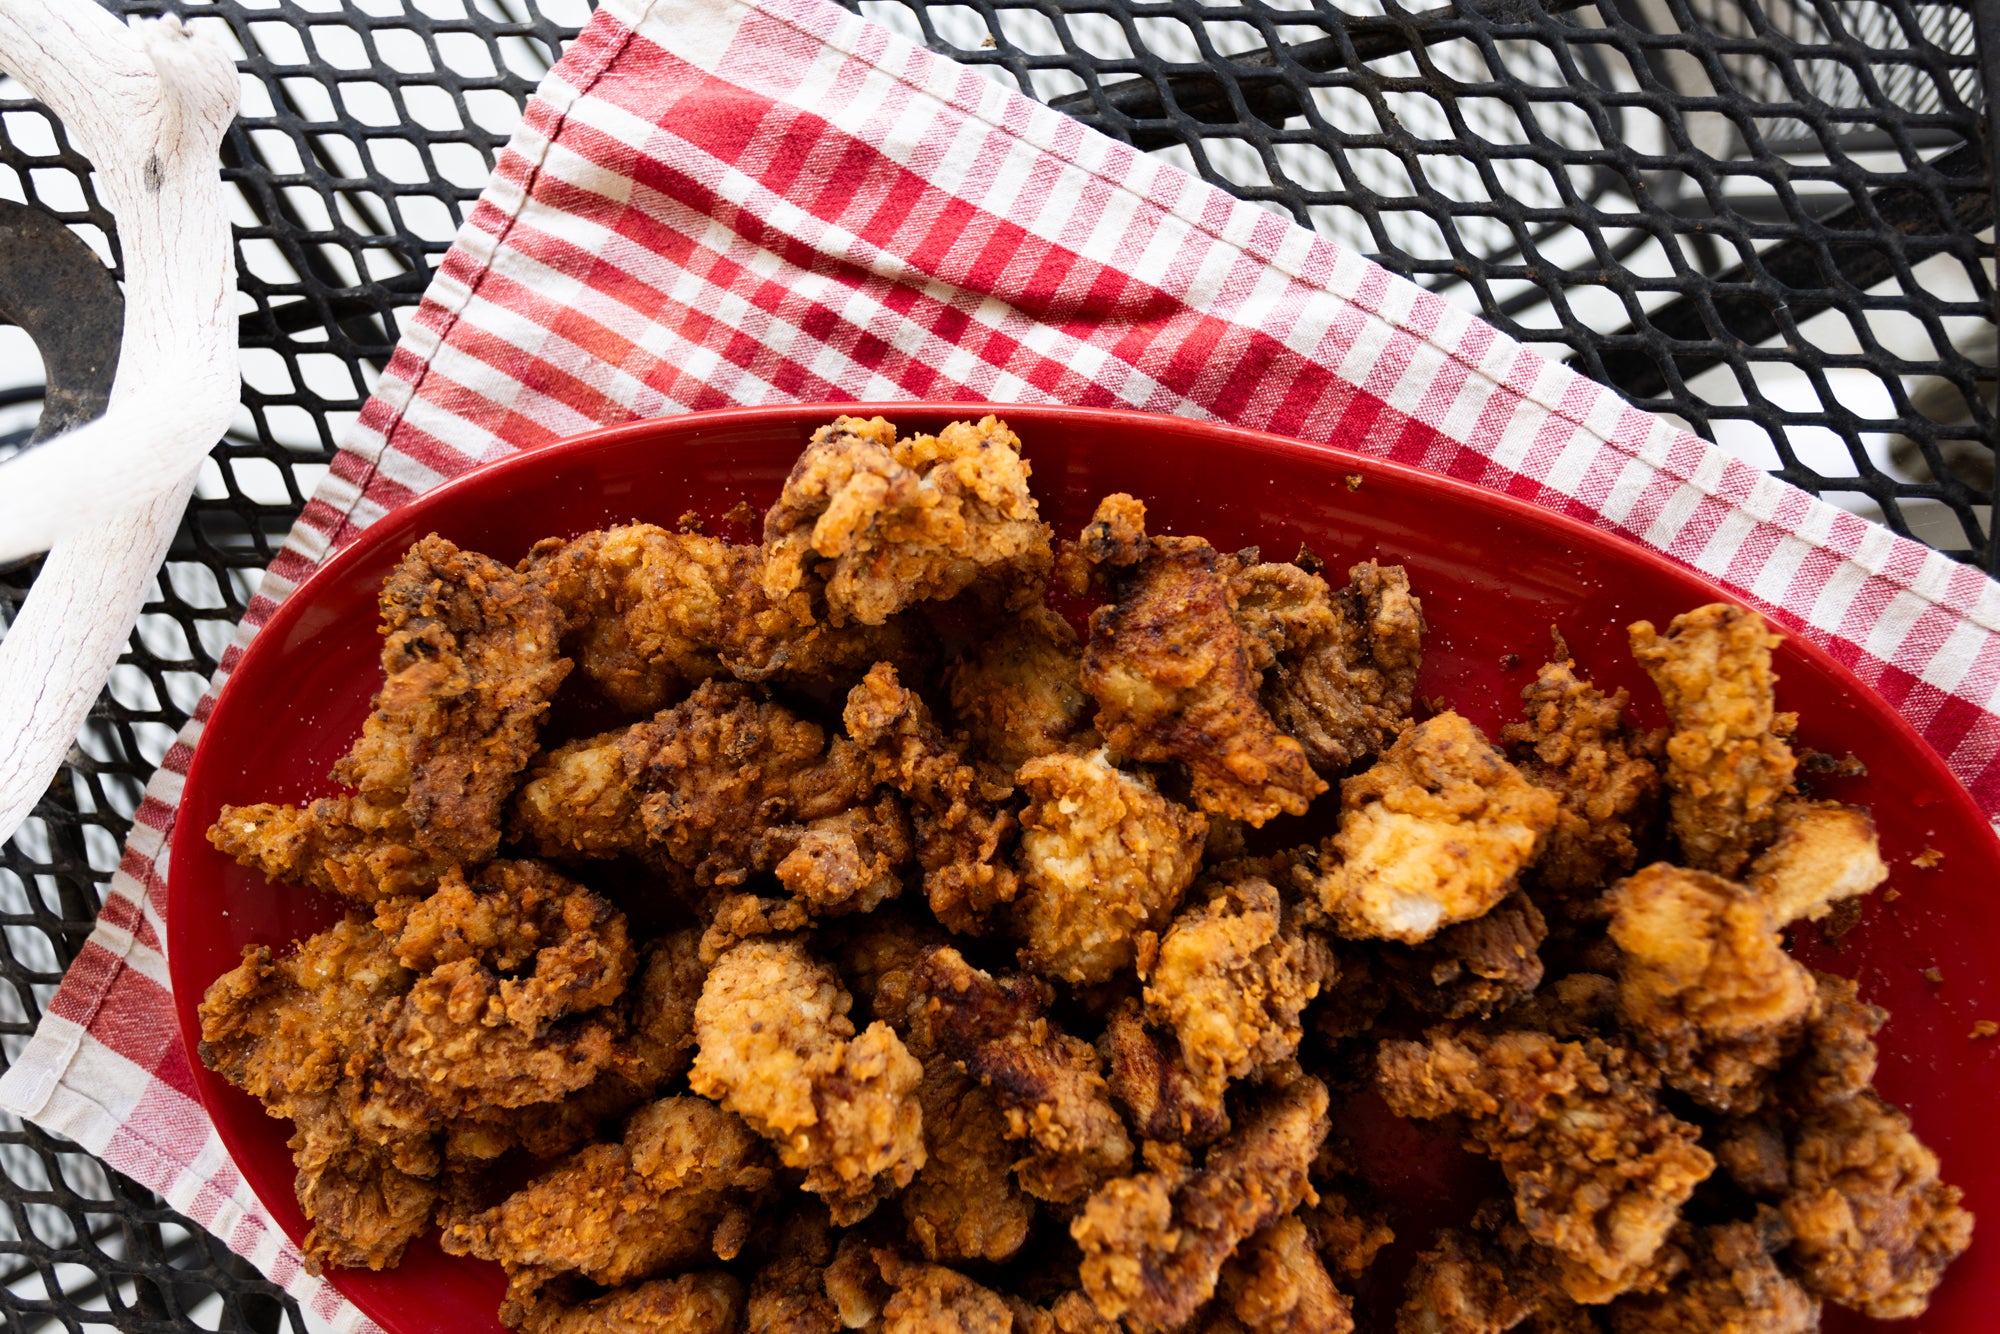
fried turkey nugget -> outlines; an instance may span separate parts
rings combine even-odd
[[[1211,886],[1206,901],[1192,904],[1179,915],[1160,941],[1157,956],[1146,971],[1143,997],[1148,1018],[1157,1029],[1177,1035],[1184,1063],[1210,1097],[1219,1097],[1229,1082],[1289,1060],[1296,1053],[1303,1030],[1299,1017],[1333,967],[1326,945],[1298,925],[1295,914],[1288,913],[1276,888],[1262,878],[1250,876]]]
[[[1322,904],[1343,936],[1419,943],[1446,926],[1480,916],[1505,898],[1555,822],[1560,799],[1527,779],[1464,717],[1447,711],[1404,732],[1372,768],[1343,782],[1341,828],[1322,847],[1322,868],[1314,883]]]
[[[538,543],[520,569],[541,588],[563,615],[563,632],[581,672],[627,714],[651,715],[700,682],[729,675],[744,681],[814,683],[829,679],[852,681],[878,660],[920,663],[929,649],[927,635],[907,623],[835,626],[816,619],[804,589],[774,600],[765,593],[762,580],[766,558],[762,546],[730,544],[698,533],[671,532],[650,524],[632,524]]]
[[[1869,892],[1884,881],[1889,873],[1881,858],[1873,820],[1865,810],[1836,802],[1795,800],[1779,803],[1775,817],[1776,837],[1749,865],[1744,881],[1763,900],[1774,922],[1782,926],[1801,919],[1817,920],[1827,916],[1837,902]]]
[[[1064,1032],[1047,1017],[1053,990],[1039,979],[1018,975],[997,978],[971,966],[955,948],[941,947],[926,951],[910,983],[911,1043],[927,1059],[935,1052],[955,1062],[992,1094],[1006,1119],[1008,1139],[1029,1141],[1029,1154],[1015,1167],[1022,1190],[1052,1204],[1074,1202],[1129,1167],[1133,1149],[1123,1124],[1110,1102],[1094,1047]]]
[[[822,602],[832,625],[880,625],[896,612],[921,601],[947,600],[980,583],[997,587],[1006,605],[1015,610],[1040,602],[1052,560],[1050,537],[1026,484],[1032,468],[1020,455],[1020,441],[998,417],[950,424],[937,434],[900,439],[885,419],[842,416],[816,431],[764,520],[763,591],[776,602],[803,590]]]
[[[621,1142],[590,1145],[507,1197],[501,1204],[447,1230],[441,1241],[447,1251],[501,1262],[510,1277],[509,1295],[501,1313],[504,1323],[519,1325],[536,1291],[557,1275],[571,1272],[611,1288],[686,1267],[724,1252],[736,1254],[730,1239],[740,1237],[756,1195],[770,1185],[774,1172],[766,1146],[738,1117],[701,1098],[664,1098],[631,1116]]]
[[[1260,681],[1239,623],[1229,579],[1239,565],[1198,538],[1147,538],[1143,504],[1122,493],[1102,500],[1079,545],[1084,555],[1112,585],[1115,601],[1092,612],[1082,668],[1082,686],[1097,703],[1096,726],[1112,753],[1145,763],[1179,762],[1188,766],[1195,803],[1204,811],[1262,825],[1278,814],[1301,814],[1325,788],[1298,741],[1282,733],[1258,697]]]
[[[714,1270],[643,1282],[594,1298],[563,1302],[545,1289],[528,1305],[515,1327],[523,1334],[735,1334],[743,1309],[743,1285],[732,1275]]]
[[[1790,1235],[1775,1211],[1761,1207],[1751,1221],[1728,1222],[1694,1229],[1687,1245],[1690,1267],[1661,1294],[1625,1296],[1608,1308],[1608,1321],[1613,1334],[1811,1334],[1820,1327],[1820,1303],[1778,1266],[1773,1255],[1782,1249]]]
[[[1518,767],[1528,780],[1559,794],[1561,804],[1543,850],[1533,868],[1534,879],[1577,914],[1591,916],[1598,893],[1608,882],[1634,869],[1657,813],[1660,779],[1653,757],[1658,738],[1639,735],[1624,722],[1630,695],[1621,689],[1608,696],[1575,673],[1575,663],[1566,657],[1542,665],[1535,682],[1522,691],[1524,719],[1502,728],[1501,740],[1514,751]]]
[[[1254,1099],[1229,1137],[1209,1150],[1199,1168],[1178,1145],[1148,1145],[1148,1171],[1110,1181],[1088,1199],[1069,1227],[1083,1254],[1080,1274],[1084,1290],[1106,1320],[1120,1320],[1136,1334],[1179,1329],[1214,1295],[1223,1265],[1246,1239],[1283,1218],[1313,1196],[1307,1172],[1328,1127],[1326,1088],[1316,1080],[1305,1077],[1265,1090]]]
[[[1651,1071],[1623,1049],[1596,1039],[1561,1043],[1543,1032],[1434,1031],[1422,1041],[1385,1041],[1377,1052],[1377,1088],[1396,1115],[1425,1119],[1463,1117],[1470,1145],[1496,1160],[1512,1188],[1515,1213],[1530,1239],[1550,1253],[1557,1280],[1571,1299],[1589,1304],[1608,1301],[1641,1280],[1678,1220],[1681,1206],[1714,1168],[1713,1158],[1697,1144],[1698,1130],[1660,1107]]]
[[[1013,1312],[1006,1300],[998,1293],[949,1268],[940,1265],[908,1262],[885,1248],[872,1252],[883,1278],[894,1290],[881,1312],[880,1334],[1010,1334],[1014,1326]]]
[[[744,1334],[838,1334],[843,1328],[838,1310],[825,1291],[823,1274],[833,1257],[835,1244],[827,1211],[817,1201],[807,1200],[787,1212],[777,1226],[776,1235],[750,1283],[744,1321]]]
[[[1529,895],[1517,890],[1498,906],[1479,917],[1447,927],[1422,944],[1413,947],[1385,946],[1377,958],[1383,973],[1405,1001],[1418,1010],[1445,1018],[1487,1017],[1511,1007],[1533,994],[1542,981],[1545,969],[1539,951],[1547,935],[1547,922]]]
[[[1105,1062],[1108,1086],[1114,1098],[1123,1106],[1141,1139],[1202,1146],[1226,1136],[1231,1124],[1223,1095],[1227,1086],[1212,1084],[1189,1069],[1178,1037],[1147,1027],[1143,1003],[1136,997],[1126,999],[1111,1015],[1097,1044]]]
[[[1217,1306],[1228,1310],[1211,1314],[1205,1328],[1209,1334],[1346,1334],[1355,1329],[1350,1299],[1339,1292],[1315,1248],[1304,1223],[1293,1214],[1249,1237],[1221,1270]]]
[[[825,1199],[835,1222],[845,1225],[867,1217],[885,1196],[907,1185],[926,1161],[921,1110],[916,1091],[923,1069],[888,1025],[876,1022],[858,1035],[846,1015],[853,1002],[832,968],[813,957],[799,936],[748,939],[725,952],[710,970],[694,1015],[698,1052],[688,1080],[695,1091],[721,1102],[774,1143],[785,1166],[805,1171],[804,1189]]]
[[[1080,685],[1081,645],[1069,623],[1044,605],[1036,604],[1001,622],[991,634],[945,668],[942,678],[955,722],[967,733],[976,752],[1011,775],[1028,761],[1069,748],[1088,734],[1090,701]]]
[[[1709,1107],[1725,1112],[1754,1110],[1766,1097],[1768,1077],[1795,1047],[1815,1003],[1816,989],[1812,974],[1784,951],[1782,940],[1761,898],[1746,888],[1708,873],[1657,863],[1620,882],[1611,892],[1610,938],[1620,947],[1619,1013],[1639,1049],[1660,1066],[1666,1082]]]
[[[496,562],[432,535],[414,543],[381,589],[384,682],[354,748],[334,767],[333,778],[355,792],[300,808],[267,804],[224,808],[207,834],[214,847],[275,881],[311,886],[366,903],[421,890],[453,863],[487,861],[499,847],[502,806],[537,747],[536,726],[571,665],[559,652],[559,613],[537,587]]]
[[[1786,738],[1792,720],[1775,709],[1771,650],[1781,641],[1754,612],[1717,602],[1674,617],[1665,636],[1644,620],[1629,629],[1632,653],[1655,681],[1672,722],[1665,775],[1672,829],[1687,865],[1728,877],[1737,876],[1754,851],[1773,838],[1778,804],[1791,793],[1796,760]]]
[[[1019,768],[1015,780],[1027,794],[1016,861],[1023,886],[1014,909],[1015,925],[1026,940],[1018,955],[1021,966],[1049,978],[1075,984],[1100,984],[1132,966],[1139,935],[1163,930],[1200,865],[1208,827],[1207,818],[1160,794],[1150,776],[1118,770],[1104,750],[1084,755],[1056,753],[1029,760]]]
[[[1347,587],[1334,592],[1321,577],[1291,564],[1254,563],[1242,566],[1231,578],[1238,622],[1244,630],[1253,668],[1264,673],[1259,697],[1280,731],[1300,742],[1313,769],[1329,775],[1363,761],[1386,747],[1410,716],[1425,630],[1421,602],[1411,591],[1406,571],[1400,566],[1382,566],[1371,560],[1352,566]]]
[[[932,1262],[1005,1261],[1023,1246],[1035,1214],[1035,1206],[1016,1183],[1011,1172],[1017,1155],[1007,1138],[1008,1120],[993,1095],[940,1051],[926,1060],[917,1096],[923,1112],[926,1162],[899,1199],[911,1242]]]
[[[880,663],[848,694],[842,718],[850,739],[863,750],[872,781],[900,793],[910,802],[916,838],[916,855],[924,874],[924,892],[936,917],[950,930],[964,934],[982,934],[991,910],[1014,899],[1020,883],[1007,858],[1019,825],[1006,804],[1013,790],[968,763],[961,748],[943,735],[922,698],[901,683],[892,664]]]
[[[1940,1180],[1937,1156],[1915,1137],[1907,1115],[1868,1090],[1820,1108],[1804,1119],[1791,1136],[1790,1191],[1778,1206],[1794,1237],[1788,1255],[1809,1292],[1878,1319],[1899,1319],[1923,1313],[1947,1266],[1970,1246],[1973,1216],[1960,1205],[1961,1191]]]

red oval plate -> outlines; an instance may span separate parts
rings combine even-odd
[[[497,461],[447,483],[380,520],[297,589],[251,644],[212,712],[186,782],[174,838],[166,922],[171,976],[184,1041],[202,1100],[248,1181],[295,1242],[307,1231],[294,1194],[287,1125],[203,1067],[193,1053],[201,994],[252,943],[283,944],[329,925],[336,905],[311,891],[272,886],[209,848],[203,833],[225,803],[306,800],[335,791],[326,774],[358,733],[379,678],[375,594],[407,544],[430,532],[510,562],[540,539],[637,519],[669,525],[690,509],[718,526],[739,500],[764,510],[813,430],[841,407],[785,406],[687,415],[614,427]],[[1256,543],[1284,559],[1304,540],[1338,570],[1367,555],[1407,565],[1431,624],[1420,693],[1447,701],[1490,731],[1510,718],[1559,626],[1581,667],[1606,688],[1630,687],[1642,724],[1664,722],[1652,687],[1626,651],[1625,625],[1642,617],[1656,621],[1724,595],[1696,575],[1640,547],[1504,495],[1327,447],[1174,418],[1047,406],[868,405],[910,431],[999,411],[1024,440],[1043,514],[1063,534],[1075,533],[1102,495],[1123,489],[1145,499],[1154,530],[1201,534],[1223,550]],[[1941,761],[1886,703],[1818,649],[1792,638],[1778,652],[1780,706],[1800,712],[1802,744],[1865,762],[1867,777],[1820,784],[1827,794],[1872,807],[1892,875],[1837,953],[1808,938],[1809,963],[1858,978],[1866,998],[1891,1008],[1878,1083],[1886,1096],[1906,1106],[1974,1211],[2000,1221],[2000,1152],[1988,1121],[2000,1099],[2000,1043],[1969,1038],[1975,1020],[2000,1017],[1991,943],[2000,937],[2000,841]],[[492,1330],[503,1281],[497,1265],[448,1258],[425,1241],[391,1273],[333,1272],[333,1284],[393,1334]],[[1899,1328],[1973,1332],[2000,1303],[2000,1269],[1982,1241],[1954,1268],[1926,1319]],[[1829,1307],[1829,1329],[1870,1327]],[[1926,847],[1943,854],[1935,870],[1911,865]]]

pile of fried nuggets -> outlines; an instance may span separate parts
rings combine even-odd
[[[1886,875],[1866,812],[1804,796],[1769,664],[1776,639],[1752,613],[1716,604],[1630,634],[1672,723],[1645,735],[1557,649],[1496,746],[1456,712],[1411,719],[1424,619],[1402,569],[1363,562],[1338,587],[1307,551],[1288,564],[1147,531],[1140,501],[1110,495],[1076,542],[1051,543],[1015,436],[995,418],[900,440],[889,422],[843,417],[815,433],[753,546],[639,524],[542,543],[515,569],[431,536],[413,546],[382,592],[385,682],[330,800],[224,808],[210,840],[272,880],[338,894],[354,911],[288,955],[254,947],[204,1000],[202,1059],[290,1121],[312,1264],[387,1268],[434,1225],[446,1251],[498,1260],[511,1279],[501,1319],[522,1331],[959,1331],[1339,1334],[1354,1327],[1349,1296],[1394,1233],[1329,1117],[1330,1093],[1446,1125],[1497,1165],[1506,1190],[1420,1252],[1395,1324],[1402,1333],[1812,1331],[1824,1298],[1883,1318],[1919,1313],[1972,1225],[1903,1114],[1871,1090],[1881,1010],[1787,955],[1779,931],[1873,888]],[[637,723],[543,751],[537,728],[571,670]],[[644,941],[593,882],[616,863],[679,913],[681,927]],[[1321,843],[1250,855],[1268,820],[1302,813],[1338,780],[1338,830]],[[1083,642],[1045,601],[1050,587],[1100,600]]]

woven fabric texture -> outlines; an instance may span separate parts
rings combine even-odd
[[[1353,254],[821,0],[608,0],[543,85],[350,438],[270,570],[214,683],[219,690],[257,628],[318,564],[376,518],[482,461],[616,421],[739,404],[821,400],[970,399],[1134,406],[1326,441],[1475,482],[1595,523],[1697,568],[1789,630],[1819,642],[1899,708],[1960,776],[1989,816],[2000,815],[2000,583],[1766,476]],[[0,1102],[107,1160],[226,1241],[337,1329],[373,1327],[303,1263],[242,1180],[196,1099],[168,997],[161,916],[179,788],[210,709],[206,700],[152,781],[99,924],[28,1049],[0,1082]]]

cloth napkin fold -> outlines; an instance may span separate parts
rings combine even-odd
[[[1992,816],[2000,815],[2000,586],[1971,569],[1771,479],[1361,258],[820,0],[607,0],[543,84],[354,430],[269,572],[216,676],[219,690],[259,625],[325,557],[386,512],[485,460],[620,420],[738,404],[835,399],[977,399],[1136,406],[1327,441],[1476,482],[1621,533],[1702,571],[1784,627],[1823,645],[1906,714]],[[196,1099],[170,1005],[160,917],[177,802],[211,694],[152,779],[99,922],[31,1043],[0,1082],[0,1105],[76,1141],[210,1229],[336,1329],[374,1327],[303,1263],[238,1174]]]

